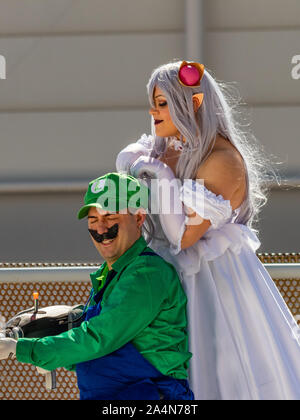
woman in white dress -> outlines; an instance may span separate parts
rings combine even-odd
[[[188,313],[190,350],[193,354],[190,365],[189,380],[196,399],[273,400],[300,399],[300,336],[298,326],[273,281],[255,253],[260,244],[252,225],[267,197],[261,183],[268,169],[267,162],[251,135],[241,130],[234,117],[234,107],[230,106],[230,97],[226,92],[226,86],[216,81],[200,63],[175,62],[164,65],[153,71],[147,87],[151,106],[150,113],[152,117],[152,137],[146,135],[120,152],[116,162],[117,170],[129,172],[134,176],[169,180],[180,179],[179,188],[174,187],[169,211],[164,211],[171,200],[168,194],[162,193],[161,186],[153,193],[152,200],[159,202],[159,214],[151,214],[154,225],[150,245],[156,252],[176,266],[188,298]]]

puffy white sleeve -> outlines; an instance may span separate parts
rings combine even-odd
[[[141,145],[150,153],[152,150],[154,142],[154,139],[152,135],[146,135],[145,133],[140,137],[142,138],[138,139],[136,143]]]
[[[116,168],[118,172],[124,172],[129,173],[131,165],[141,156],[150,156],[153,146],[154,140],[152,136],[148,136],[144,133],[136,143],[132,143],[127,146],[117,155],[116,164]]]
[[[233,212],[230,202],[230,200],[225,200],[222,195],[217,195],[210,191],[200,182],[188,179],[189,180],[184,180],[183,184],[180,190],[180,197],[183,203],[195,211],[200,216],[204,219],[211,221],[212,228],[217,229],[224,225],[231,217]]]

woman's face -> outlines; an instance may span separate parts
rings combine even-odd
[[[154,119],[156,136],[161,137],[168,137],[175,136],[180,138],[180,134],[178,130],[173,123],[169,111],[169,109],[166,98],[163,93],[161,89],[156,85],[153,95],[153,99],[155,106],[149,110],[149,113]]]

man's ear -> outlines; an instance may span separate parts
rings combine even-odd
[[[194,112],[196,113],[202,104],[204,96],[204,94],[202,93],[197,94],[193,95],[192,100],[193,100],[193,104]]]
[[[136,220],[139,228],[141,228],[145,221],[146,217],[146,210],[141,208],[137,210],[135,214]]]

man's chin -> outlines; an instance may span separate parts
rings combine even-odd
[[[97,244],[97,248],[99,252],[102,256],[104,258],[114,257],[116,254],[116,239],[115,239],[108,241],[104,241],[100,243]]]

